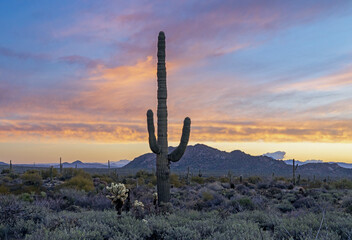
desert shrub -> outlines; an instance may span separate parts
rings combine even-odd
[[[157,179],[155,175],[154,175],[150,178],[150,182],[154,187],[157,183]]]
[[[281,199],[283,195],[283,193],[281,189],[277,187],[271,187],[265,191],[264,195],[267,197],[272,198]]]
[[[10,169],[2,169],[1,174],[9,174],[11,172]]]
[[[256,210],[253,211],[249,212],[244,212],[238,213],[237,217],[244,220],[257,223],[264,231],[273,231],[276,225],[276,219],[279,217],[272,213],[268,214],[267,212]]]
[[[199,184],[204,184],[205,181],[204,178],[197,176],[193,176],[191,179],[191,181]]]
[[[257,184],[257,189],[268,189],[269,188],[269,184],[261,182],[260,182],[258,183]]]
[[[249,198],[245,198],[247,197],[243,198],[242,198],[238,200],[238,202],[243,209],[248,210],[253,210],[255,207],[251,199]]]
[[[251,198],[253,199],[251,199],[255,207],[255,208],[260,209],[265,209],[265,208],[269,201],[268,200],[265,196],[260,195],[256,195]]]
[[[58,170],[55,168],[48,168],[50,169],[41,170],[41,173],[42,179],[47,179],[51,177],[51,170],[52,172],[52,177],[57,177],[58,175]]]
[[[333,186],[337,189],[352,189],[352,181],[347,179],[340,179],[342,180],[335,181],[333,184]]]
[[[292,193],[287,193],[289,194],[285,194],[283,197],[284,200],[286,200],[291,203],[295,202],[297,200],[297,196],[296,195]]]
[[[308,196],[309,197],[303,197],[296,200],[293,204],[294,207],[297,208],[308,208],[306,209],[314,207],[318,204],[316,202],[312,197]]]
[[[114,181],[117,181],[113,179],[114,177],[114,176],[112,173],[109,177],[109,175],[104,175],[106,174],[102,175],[97,178],[101,179],[99,180],[108,184],[110,184]],[[93,178],[97,177],[98,176],[93,176]]]
[[[144,219],[138,219],[131,214],[122,214],[119,218],[114,210],[99,211],[89,210],[83,210],[79,212],[57,211],[50,211],[44,203],[51,198],[50,193],[46,199],[34,200],[31,204],[11,195],[0,196],[0,238],[5,239],[5,235],[9,239],[46,239],[50,240],[75,239],[210,239],[315,239],[322,219],[322,212],[317,213],[300,211],[284,215],[263,209],[224,215],[217,211],[202,211],[178,210],[171,214],[151,215],[144,215]],[[349,239],[352,235],[352,215],[334,211],[327,211],[319,234],[318,239]],[[86,197],[83,201],[89,201],[91,195],[81,191],[61,189],[59,194],[67,197],[75,194],[74,199]],[[240,207],[248,205],[249,198],[243,198],[235,201]],[[207,201],[210,203],[222,195],[213,193],[214,199]],[[349,202],[348,198],[344,198],[343,206]],[[189,192],[189,187],[183,190]]]
[[[274,181],[279,182],[277,181],[287,182],[285,181],[289,180],[284,177],[274,177]]]
[[[288,183],[285,181],[286,179],[285,180],[275,181],[273,185],[271,186],[273,187],[281,189],[287,189]]]
[[[150,233],[145,223],[130,216],[124,216],[121,218],[116,218],[116,212],[112,211],[98,212],[100,211],[90,211],[88,212],[74,213],[60,212],[60,214],[48,216],[46,222],[39,227],[36,231],[31,234],[26,236],[26,239],[46,239],[50,240],[63,239],[142,239]]]
[[[352,214],[352,197],[348,197],[344,198],[342,202],[342,206],[345,210],[345,212]]]
[[[277,224],[274,231],[274,238],[277,239],[316,239],[317,234],[322,218],[322,214],[305,213],[307,214],[301,214],[301,215],[277,220]],[[326,212],[322,227],[319,234],[318,239],[347,239],[351,236],[352,221],[352,217],[344,214],[331,212]]]
[[[144,178],[148,178],[154,176],[154,174],[152,173],[150,173],[144,170],[140,170],[136,173],[135,177],[136,175],[136,178],[142,177]]]
[[[216,182],[217,178],[213,176],[208,176],[210,177],[206,177],[205,181],[208,183],[211,183]]]
[[[5,236],[9,239],[23,239],[25,235],[35,230],[36,226],[44,221],[45,217],[49,215],[47,209],[40,206],[37,206],[27,202],[21,200],[21,197],[17,198],[11,195],[5,196],[0,196],[0,236]]]
[[[256,184],[262,181],[262,179],[260,177],[256,176],[251,176],[247,178],[247,181],[252,184]]]
[[[80,176],[87,179],[91,178],[91,175],[82,169],[66,168],[65,169],[64,167],[63,172],[60,178],[60,179],[66,181],[64,180],[68,180],[76,176]]]
[[[34,200],[33,195],[28,193],[22,193],[19,197],[22,201],[29,202],[33,202]]]
[[[2,182],[7,183],[11,182],[13,179],[12,178],[8,176],[4,176],[3,178],[2,176]]]
[[[145,183],[145,179],[142,177],[141,177],[137,179],[137,182],[139,186],[146,184]]]
[[[174,174],[171,174],[170,177],[170,184],[175,187],[177,187],[177,188],[182,186],[182,184],[179,179],[178,175]]]
[[[309,182],[307,187],[310,188],[321,188],[322,186],[322,182],[318,180],[314,180],[316,181],[311,181]]]
[[[38,171],[34,170],[29,170],[22,174],[21,178],[22,178],[24,184],[27,185],[41,186],[42,184],[42,178],[39,173]]]
[[[279,210],[284,213],[293,211],[294,209],[293,205],[289,202],[289,201],[285,200],[283,201],[276,206],[278,210]]]
[[[241,184],[240,183],[237,187],[236,185],[236,189],[240,194],[244,195],[248,195],[249,193],[249,188]]]
[[[205,201],[209,201],[214,199],[213,193],[212,195],[210,192],[203,192],[202,195],[203,200]]]
[[[180,227],[175,227],[168,229],[168,230],[165,234],[164,238],[162,239],[168,240],[172,240],[176,239],[183,240],[196,240],[201,239],[200,234],[200,233],[192,229],[188,228],[184,226],[178,226]]]
[[[319,200],[321,200],[325,202],[329,202],[333,203],[335,198],[334,197],[330,192],[323,192],[321,193],[317,196],[318,201]]]
[[[72,188],[78,190],[83,190],[87,192],[95,190],[94,189],[94,185],[92,180],[90,176],[87,178],[81,175],[76,175],[78,176],[73,177],[64,183],[61,187]]]
[[[327,190],[330,190],[331,189],[331,185],[327,183],[324,183],[322,187]]]
[[[9,188],[5,185],[3,184],[1,184],[0,187],[0,194],[9,194],[10,192]]]
[[[13,172],[11,172],[6,176],[8,176],[12,179],[14,180],[15,179],[19,178],[20,175],[19,174],[12,171]]]
[[[229,183],[229,178],[227,177],[220,177],[219,180],[221,183]]]
[[[106,196],[100,193],[98,194],[87,193],[83,190],[67,189],[61,189],[56,195],[51,198],[46,199],[50,203],[48,207],[55,210],[61,210],[70,209],[75,210],[71,206],[76,206],[81,208],[99,210],[113,209],[109,199],[106,198]]]

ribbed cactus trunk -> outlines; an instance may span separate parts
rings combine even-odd
[[[50,169],[50,179],[52,182],[53,178],[53,166],[51,166]]]
[[[188,143],[190,131],[190,120],[187,116],[184,121],[183,131],[180,144],[171,154],[168,154],[167,124],[167,93],[166,78],[165,55],[165,36],[164,32],[160,32],[158,38],[158,50],[157,55],[158,59],[157,68],[157,75],[158,89],[157,93],[158,103],[157,115],[158,119],[157,121],[158,127],[158,138],[156,141],[155,133],[153,115],[152,109],[147,111],[147,118],[149,138],[149,144],[152,151],[157,154],[156,165],[157,187],[159,205],[162,203],[167,203],[170,199],[170,183],[169,179],[170,173],[170,161],[176,162],[176,161],[180,160],[186,149]]]
[[[62,160],[60,156],[60,174],[62,174],[63,167],[62,164]]]
[[[292,184],[295,185],[296,185],[296,179],[295,174],[298,167],[298,163],[296,166],[295,163],[295,159],[293,159],[293,164],[292,179]]]

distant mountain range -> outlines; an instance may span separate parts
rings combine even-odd
[[[197,144],[193,146],[188,146],[184,155],[180,161],[171,164],[171,170],[184,172],[189,167],[193,173],[198,173],[199,169],[203,174],[222,173],[226,173],[229,171],[237,175],[257,175],[266,176],[274,174],[277,176],[291,176],[292,172],[292,166],[281,160],[276,160],[270,157],[264,156],[252,156],[241,151],[237,150],[230,152],[221,151],[217,149],[201,144]],[[299,165],[296,175],[300,174],[303,176],[332,177],[352,177],[352,169],[344,168],[335,163],[307,163]],[[150,170],[155,169],[156,156],[152,153],[147,153],[136,158],[125,166],[122,169],[146,169]],[[170,146],[169,151],[172,151],[174,148]]]
[[[252,156],[241,151],[237,150],[230,152],[221,151],[215,148],[210,147],[203,144],[197,144],[193,146],[188,146],[184,155],[180,161],[171,164],[171,170],[178,172],[186,172],[188,167],[193,174],[198,174],[199,170],[204,174],[224,174],[230,171],[234,174],[246,176],[251,175],[257,175],[266,176],[274,174],[277,176],[291,176],[292,172],[292,160],[276,160],[272,157],[268,156]],[[319,160],[297,161],[295,161],[299,166],[296,174],[301,176],[338,177],[352,177],[352,164],[346,163],[325,163]],[[136,170],[140,169],[155,170],[156,155],[152,153],[146,153],[136,158],[132,161],[127,160],[111,161],[109,166],[112,168],[132,169]],[[108,168],[107,163],[87,163],[77,160],[71,163],[67,162],[62,163],[64,168],[92,168]],[[52,164],[35,164],[36,167],[48,167],[52,166],[59,169],[59,164]],[[34,164],[13,164],[19,166],[33,167]],[[7,165],[9,164],[0,161],[0,165]],[[174,147],[169,147],[169,151],[173,151]],[[280,151],[275,154],[282,154]]]
[[[319,160],[313,160],[299,161],[295,160],[295,164],[298,164],[299,166],[310,163],[323,163],[323,161]],[[338,162],[327,162],[330,164],[336,164],[343,168],[345,168],[352,169],[352,164],[348,163]],[[291,159],[289,160],[284,160],[286,164],[292,165],[293,164],[293,160]]]
[[[63,162],[63,168],[107,168],[109,164],[105,163],[85,163],[79,160],[77,160],[71,163],[67,162]],[[17,166],[34,167],[49,167],[53,166],[55,168],[59,168],[60,166],[59,164],[53,163],[45,163],[41,164],[12,164]],[[130,162],[129,160],[121,160],[119,161],[111,161],[110,163],[110,167],[113,168],[120,168],[124,166]],[[10,165],[8,164],[0,161],[0,165]]]

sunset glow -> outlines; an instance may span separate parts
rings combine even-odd
[[[261,1],[134,1],[130,3],[126,1],[58,1],[5,1],[0,3],[0,24],[2,31],[0,39],[0,161],[7,162],[11,159],[16,163],[55,162],[61,156],[66,161],[106,162],[133,158],[149,151],[147,139],[146,111],[150,108],[156,111],[156,44],[158,32],[162,29],[166,35],[169,132],[170,145],[176,145],[180,138],[183,118],[188,115],[192,120],[190,144],[202,143],[228,151],[238,149],[254,155],[260,155],[267,152],[286,151],[286,159],[335,161],[352,163],[352,26],[352,1]]]

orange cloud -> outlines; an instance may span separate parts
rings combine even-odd
[[[139,83],[152,78],[155,77],[155,67],[152,56],[147,56],[146,60],[138,61],[135,65],[129,66],[120,66],[112,68],[109,68],[103,65],[98,65],[96,69],[92,70],[93,77],[90,78],[90,80],[104,80],[110,84],[113,83],[114,85],[119,87],[127,84],[129,85],[135,83]]]
[[[227,142],[246,142],[253,141],[276,142],[302,142],[306,141],[315,142],[337,142],[352,143],[352,123],[346,120],[332,121],[279,122],[261,122],[257,121],[249,122],[237,122],[231,123],[225,122],[193,121],[191,129],[191,142]],[[13,140],[20,141],[41,141],[76,140],[83,142],[102,142],[109,143],[114,142],[118,143],[127,142],[147,142],[146,121],[134,122],[88,122],[84,123],[74,122],[58,122],[54,123],[38,122],[30,124],[26,121],[12,120],[0,121],[0,139],[4,142]],[[181,124],[169,123],[169,140],[177,142],[180,139],[182,126]]]

